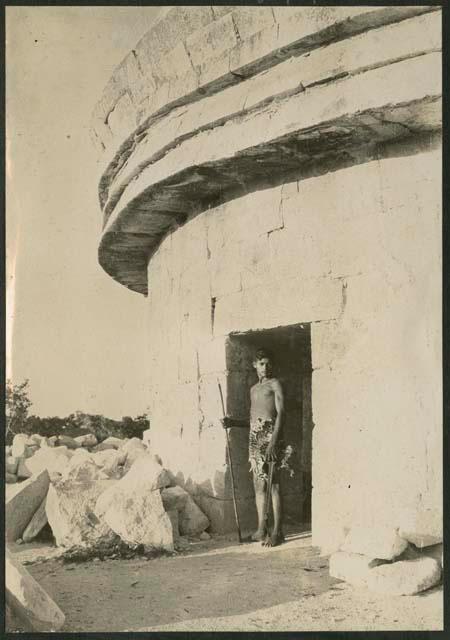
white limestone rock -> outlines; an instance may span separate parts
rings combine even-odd
[[[89,434],[84,434],[76,437],[73,439],[83,447],[93,447],[97,445],[98,443],[96,436],[94,434],[88,433]]]
[[[19,458],[25,455],[26,448],[30,443],[30,439],[28,435],[24,434],[16,434],[13,440],[11,452],[12,456]]]
[[[64,474],[67,469],[69,459],[74,455],[72,451],[68,450],[66,446],[60,446],[56,447],[43,447],[37,451],[33,457],[27,460],[27,468],[34,474],[46,469],[47,469],[49,473],[55,473]]]
[[[19,459],[16,475],[17,474],[18,479],[26,479],[30,478],[33,474],[33,471],[29,468],[28,464],[28,460],[23,457]]]
[[[106,524],[127,543],[142,544],[146,546],[170,551],[174,551],[174,535],[170,518],[165,511],[159,491],[148,491],[145,487],[141,486],[135,489],[132,494],[123,489],[115,491],[114,500],[104,514],[103,518]],[[126,476],[119,483],[125,480]]]
[[[181,511],[184,509],[189,498],[189,493],[179,486],[165,488],[161,490],[161,496],[163,501],[164,507],[167,512],[171,510],[176,510]]]
[[[119,492],[125,494],[131,498],[135,492],[142,488],[149,493],[170,486],[171,482],[168,472],[162,467],[156,463],[152,456],[147,454],[136,461],[125,476],[101,495],[98,500],[95,509],[96,515],[101,518],[115,501],[116,496]]]
[[[23,624],[25,631],[40,632],[52,632],[60,630],[65,621],[65,616],[58,606],[20,563],[14,559],[7,549],[5,560],[6,588],[6,602],[10,612]]]
[[[75,482],[69,479],[60,481],[50,485],[45,508],[47,517],[57,545],[67,548],[71,548],[75,546],[89,547],[98,542],[107,542],[113,538],[113,534],[109,526],[95,515],[94,511],[97,498],[116,481],[111,479],[82,482]]]
[[[44,498],[37,510],[32,517],[30,521],[22,535],[22,540],[25,542],[29,542],[33,540],[39,533],[48,522],[45,508],[46,502],[46,498]]]
[[[329,561],[329,572],[332,577],[348,582],[355,585],[364,584],[367,578],[369,571],[375,567],[385,563],[385,561],[359,554],[342,551],[331,554]]]
[[[101,442],[90,450],[94,453],[110,450],[115,450],[117,449],[115,445],[111,443],[107,443]]]
[[[399,529],[399,536],[419,548],[435,545],[441,543],[443,539],[443,522],[442,511],[421,506],[417,508],[406,509],[401,512],[398,523]]]
[[[52,436],[47,438],[47,445],[50,447],[56,447],[57,445],[58,437],[56,436]]]
[[[127,457],[125,464],[127,468],[130,468],[140,457],[144,456],[148,456],[148,451],[145,445],[140,439],[136,438],[131,438],[122,446],[122,451],[126,453]]]
[[[115,449],[108,450],[97,452],[93,455],[93,459],[96,465],[100,467],[107,476],[121,478],[124,471],[123,466],[127,457],[126,453]]]
[[[40,446],[34,443],[33,443],[26,445],[24,453],[24,458],[26,458],[26,459],[31,457],[39,450]]]
[[[444,566],[443,547],[443,543],[434,545],[425,547],[423,547],[420,551],[421,556],[425,556],[430,557],[435,559],[439,562],[442,570]]]
[[[170,484],[170,479],[165,469],[156,463],[152,456],[147,454],[136,460],[126,475],[114,485],[99,496],[95,506],[95,513],[99,519],[104,520],[124,541],[173,551],[173,532],[170,520],[165,511],[159,489],[166,487]]]
[[[180,537],[179,526],[179,513],[177,509],[165,510],[170,520],[172,528],[173,540],[174,544],[177,543]]]
[[[438,584],[441,578],[441,567],[439,562],[433,558],[429,557],[422,557],[414,559],[401,561],[381,565],[370,570],[365,581],[366,586],[371,590],[375,592],[394,596],[399,595],[414,595],[432,587]]]
[[[81,447],[74,451],[69,463],[69,466],[77,464],[82,460],[89,460],[94,461],[94,454],[90,452],[87,448]]]
[[[184,508],[180,511],[179,518],[179,529],[181,535],[193,536],[198,535],[204,531],[210,524],[209,520],[197,505],[189,494],[188,495]]]
[[[69,449],[77,449],[82,446],[76,439],[66,435],[60,435],[59,438],[59,445],[64,446],[65,446]]]
[[[5,469],[7,473],[15,475],[17,472],[17,470],[20,458],[11,456],[8,456],[6,459]]]
[[[84,456],[74,456],[69,463],[66,472],[62,475],[64,481],[80,483],[89,483],[105,479],[108,477],[98,466],[93,459],[87,458]]]
[[[32,434],[30,437],[30,441],[39,446],[39,447],[44,446],[46,446],[47,442],[47,438],[38,434]]]
[[[125,444],[125,440],[124,439],[112,436],[110,436],[103,440],[101,444],[104,445],[110,445],[115,449],[119,449]]]
[[[7,541],[14,541],[23,535],[24,531],[47,494],[50,482],[48,471],[44,470],[17,486],[12,494],[6,499],[5,510],[5,535]]]
[[[146,447],[149,448],[150,448],[151,439],[150,435],[151,431],[152,430],[148,429],[142,432],[142,440]]]
[[[408,545],[407,541],[400,537],[395,529],[392,528],[360,525],[355,525],[349,531],[340,549],[342,551],[364,555],[373,558],[388,560],[392,560],[400,555],[404,552]]]

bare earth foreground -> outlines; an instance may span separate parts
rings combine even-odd
[[[443,594],[441,586],[414,597],[379,596],[364,589],[356,589],[329,576],[327,559],[320,556],[308,537],[288,536],[287,543],[275,549],[264,549],[258,544],[238,545],[230,535],[193,544],[188,552],[146,561],[142,558],[98,561],[79,564],[64,564],[42,548],[33,548],[31,544],[11,549],[23,562],[45,554],[47,561],[30,564],[26,567],[54,599],[67,616],[62,632],[171,630],[202,631],[389,630],[442,630],[443,610]]]

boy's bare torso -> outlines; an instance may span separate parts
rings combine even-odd
[[[270,378],[255,384],[251,389],[250,393],[251,399],[250,418],[252,422],[258,419],[267,420],[275,420],[277,413],[275,401],[275,387],[280,384],[276,378]]]

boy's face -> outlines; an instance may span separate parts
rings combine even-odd
[[[272,367],[270,359],[266,357],[264,357],[254,361],[253,365],[255,369],[259,379],[270,378],[272,371]]]

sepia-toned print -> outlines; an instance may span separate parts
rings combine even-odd
[[[5,456],[6,492],[6,630],[26,632],[247,631],[430,631],[443,629],[442,209],[442,39],[440,6],[255,6],[6,7],[7,362]]]

